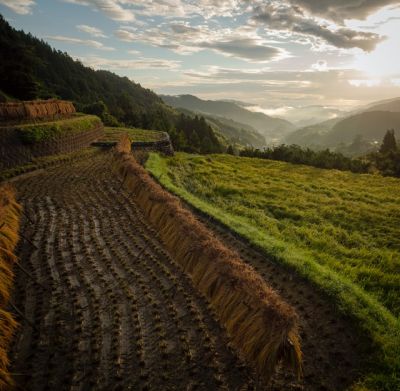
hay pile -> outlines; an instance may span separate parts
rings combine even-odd
[[[17,260],[13,252],[18,240],[19,218],[20,218],[21,208],[15,199],[15,194],[13,189],[8,185],[2,185],[0,188],[0,389],[3,390],[10,386],[12,382],[8,369],[9,362],[7,353],[9,344],[17,325],[11,314],[6,309],[13,281],[13,264]]]
[[[135,160],[130,153],[130,141],[125,136],[118,144],[115,152],[119,173],[123,178],[125,186],[134,194],[136,201],[144,211],[149,220],[158,231],[162,240],[175,259],[190,277],[197,288],[207,299],[214,310],[221,324],[225,327],[235,348],[246,360],[254,365],[260,375],[269,380],[279,362],[292,369],[300,376],[302,357],[298,332],[298,319],[295,311],[278,296],[251,267],[242,262],[237,254],[228,249],[207,230],[187,209],[183,208],[179,200],[161,188]]]
[[[68,116],[76,112],[75,108],[72,102],[53,99],[54,100],[41,100],[17,102],[0,103],[0,121],[5,122],[10,121],[37,120],[60,118]]]

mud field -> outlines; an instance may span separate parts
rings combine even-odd
[[[254,389],[253,374],[229,348],[227,339],[203,300],[192,287],[188,278],[182,273],[157,240],[157,235],[146,222],[136,206],[121,189],[120,181],[115,180],[110,168],[112,162],[109,153],[102,152],[89,159],[73,162],[15,182],[22,203],[28,218],[24,218],[22,232],[26,239],[21,241],[18,251],[22,266],[33,278],[21,271],[17,273],[14,304],[25,314],[12,352],[13,364],[12,371],[22,390],[139,390],[240,389],[247,390]]]
[[[357,378],[360,356],[356,351],[359,341],[346,322],[335,314],[331,306],[312,289],[270,262],[216,226],[212,226],[225,242],[239,250],[245,260],[255,266],[268,282],[279,291],[288,302],[295,306],[301,318],[302,334],[305,357],[305,376],[301,382],[294,381],[293,376],[280,370],[268,388],[261,384],[250,367],[243,363],[231,348],[226,335],[208,306],[160,243],[157,233],[147,222],[129,194],[124,190],[112,171],[112,158],[110,152],[99,152],[89,157],[75,160],[15,180],[19,200],[25,209],[21,232],[22,236],[17,252],[22,268],[17,270],[12,304],[22,313],[16,316],[21,325],[12,348],[12,372],[20,390],[309,390],[342,390]]]
[[[367,365],[367,360],[374,352],[367,338],[357,331],[357,325],[349,319],[340,314],[329,299],[324,293],[284,267],[274,262],[259,251],[248,245],[244,239],[240,238],[223,225],[197,211],[193,210],[199,219],[228,247],[238,252],[242,260],[250,265],[263,277],[267,284],[276,290],[282,298],[294,308],[299,316],[300,323],[303,357],[303,380],[297,383],[290,383],[293,389],[328,391],[345,391],[362,376],[362,371]],[[279,374],[273,380],[274,388],[285,391],[288,383],[283,383]]]

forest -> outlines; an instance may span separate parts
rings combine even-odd
[[[123,125],[133,127],[158,130],[168,132],[171,136],[175,149],[202,153],[219,152],[223,150],[222,145],[205,121],[190,117],[182,117],[172,108],[168,106],[153,92],[132,81],[126,77],[121,77],[109,71],[92,69],[75,60],[66,53],[54,49],[44,41],[22,31],[18,31],[11,27],[0,14],[0,57],[7,60],[0,62],[0,74],[5,76],[0,78],[0,101],[12,99],[27,100],[36,99],[59,98],[73,101],[78,111],[98,115],[106,125],[113,126]]]

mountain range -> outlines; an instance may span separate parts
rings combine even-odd
[[[196,113],[202,114],[219,118],[223,118],[232,120],[244,126],[250,126],[264,137],[267,143],[278,142],[286,135],[293,131],[295,128],[293,124],[286,120],[272,117],[260,112],[254,112],[247,109],[234,101],[208,100],[204,100],[192,95],[180,95],[178,96],[160,95],[164,102],[173,107],[186,109]]]
[[[396,137],[400,138],[400,98],[395,98],[382,101],[375,102],[347,113],[344,116],[325,121],[298,129],[286,136],[284,142],[288,144],[295,144],[306,147],[319,148],[327,148],[339,150],[342,148],[348,149],[351,144],[356,143],[358,147],[353,150],[352,154],[361,154],[377,148],[388,129],[394,129]],[[359,143],[362,138],[363,143]]]

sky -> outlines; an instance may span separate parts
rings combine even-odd
[[[318,105],[331,110],[349,110],[369,102],[400,96],[400,0],[125,0],[0,0],[0,12],[14,27],[31,33],[57,49],[68,52],[72,57],[95,69],[106,69],[127,77],[160,94],[193,94],[205,99],[230,99],[249,103],[252,109],[282,116],[289,115],[298,108]]]

